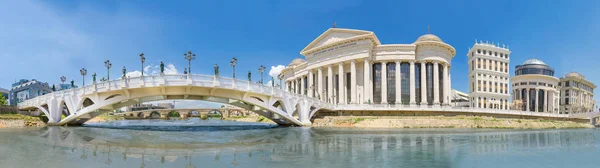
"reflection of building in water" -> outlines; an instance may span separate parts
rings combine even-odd
[[[244,165],[250,160],[259,162],[269,160],[273,163],[288,163],[291,159],[298,163],[311,163],[316,166],[329,164],[341,166],[353,166],[352,163],[373,164],[373,160],[377,160],[375,167],[394,167],[394,165],[418,165],[418,167],[442,167],[466,155],[488,155],[501,154],[523,150],[558,148],[585,148],[595,145],[596,140],[591,132],[586,130],[519,131],[504,132],[441,131],[355,130],[321,129],[310,128],[276,129],[236,132],[230,134],[223,133],[226,137],[243,134],[226,143],[212,144],[208,142],[189,141],[184,144],[170,141],[155,141],[162,136],[153,134],[137,134],[113,139],[110,132],[93,130],[87,130],[58,127],[40,129],[40,141],[51,146],[58,146],[57,150],[72,149],[73,155],[91,157],[103,158],[102,163],[109,163],[117,159],[132,159],[148,166],[152,163],[179,162],[191,165],[198,165],[198,160],[211,160],[222,165]],[[326,162],[315,162],[315,161],[329,160]],[[169,135],[177,136],[177,132]],[[142,162],[141,158],[145,158],[146,162]],[[192,157],[196,159],[191,161]]]
[[[126,111],[130,112],[133,111],[151,110],[158,109],[173,109],[174,107],[175,106],[171,103],[158,103],[157,105],[153,104],[149,104],[142,103],[138,104],[135,104],[127,107]]]

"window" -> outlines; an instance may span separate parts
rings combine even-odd
[[[433,80],[433,63],[427,63],[426,66],[426,77],[427,101],[429,105],[433,104],[433,97],[434,95],[433,90],[434,92],[433,85],[434,85]]]
[[[566,83],[565,81],[565,87],[569,87],[570,85],[568,80]]]
[[[409,76],[410,68],[410,64],[408,63],[401,63],[400,70],[401,68],[401,77],[400,75],[401,81],[401,98],[402,104],[408,105],[410,101],[410,74]]]
[[[492,60],[488,60],[489,64],[488,62],[488,70],[492,70],[491,66],[492,64]]]
[[[480,91],[481,91],[481,85],[482,87],[481,82],[481,80],[478,80],[477,82],[478,86],[477,84],[477,90]]]
[[[372,74],[373,76],[373,103],[377,104],[381,103],[382,87],[381,75],[382,73],[382,64],[380,63],[374,63],[372,68],[373,70]]]
[[[481,50],[479,48],[477,51],[478,54],[481,54]]]
[[[487,55],[487,54],[486,50],[483,50],[483,54],[486,55]]]
[[[473,68],[470,70],[474,70],[475,63],[474,59],[471,64],[471,68]]]
[[[487,91],[486,87],[487,89],[487,84],[486,83],[488,82],[484,81],[483,82],[483,90],[484,92]]]
[[[388,104],[394,104],[396,101],[396,75],[395,74],[396,70],[396,64],[394,63],[388,63],[390,64],[386,64],[387,68],[387,77],[387,96]]]
[[[494,61],[494,71],[498,71],[498,62],[496,61]]]
[[[494,52],[494,56],[498,56],[498,53],[496,52]]]
[[[477,58],[477,68],[480,69],[481,69],[481,59],[479,58]]]
[[[414,66],[415,82],[415,99],[417,103],[420,103],[421,101],[421,69],[422,69],[420,65],[416,65]]]

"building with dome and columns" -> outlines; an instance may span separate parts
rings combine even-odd
[[[330,28],[319,36],[304,48],[300,53],[306,59],[298,58],[294,59],[282,72],[288,91],[305,95],[323,100],[333,104],[378,104],[424,106],[445,106],[450,105],[451,83],[450,75],[451,63],[456,51],[451,45],[444,43],[438,36],[431,34],[426,34],[419,37],[413,44],[381,44],[374,32],[361,30],[337,28]]]
[[[585,113],[594,111],[595,102],[593,98],[594,96],[593,90],[597,87],[593,83],[585,79],[585,77],[579,73],[575,72],[571,72],[560,78],[560,82],[559,84],[561,96],[560,103],[560,113],[562,114]]]
[[[554,69],[549,66],[542,61],[537,59],[530,59],[515,67],[515,76],[511,78],[513,103],[515,110],[535,112],[554,113],[558,114],[559,110],[559,102],[560,96],[558,88],[559,79],[554,76]]]

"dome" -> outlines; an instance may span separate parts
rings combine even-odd
[[[291,63],[287,66],[289,67],[299,65],[307,61],[303,60],[305,59],[299,58],[297,58],[291,61]]]
[[[419,42],[434,41],[439,42],[443,42],[438,36],[431,34],[427,34],[420,36],[415,42],[415,43]]]
[[[522,65],[548,65],[546,64],[542,61],[538,59],[537,59],[533,58],[535,59],[530,59],[525,61]]]
[[[583,78],[584,76],[579,73],[575,72],[571,72],[567,74],[566,73],[566,77],[579,77]]]

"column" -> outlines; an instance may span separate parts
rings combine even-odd
[[[323,97],[323,89],[324,91],[323,84],[323,79],[322,68],[320,67],[316,70],[318,70],[317,79],[317,86],[318,86],[316,91],[317,95],[317,97],[321,100],[326,100]]]
[[[314,92],[315,88],[313,78],[313,74],[312,70],[309,70],[308,73],[308,97],[314,97],[313,90]]]
[[[423,61],[421,63],[421,104],[419,105],[427,105],[427,94],[426,77],[426,63],[427,62]]]
[[[536,88],[535,91],[535,101],[536,99],[535,104],[536,102],[535,107],[535,112],[539,112],[539,100],[540,102],[539,97],[539,89]]]
[[[353,104],[357,103],[356,96],[356,84],[357,86],[356,79],[356,62],[357,61],[353,60],[351,62],[351,68],[350,66],[351,72],[350,71],[351,75],[350,73],[351,78],[350,89],[351,99],[350,103]]]
[[[544,102],[543,111],[545,112],[549,112],[547,108],[548,106],[548,90],[543,90],[544,92]]]
[[[409,76],[410,84],[410,100],[409,104],[411,105],[415,105],[416,103],[415,80],[415,62],[411,60],[409,63],[410,63],[409,71],[410,78]]]
[[[433,81],[434,85],[433,90],[434,95],[433,97],[434,99],[433,104],[435,105],[439,105],[440,103],[439,94],[439,69],[438,64],[439,63],[435,62],[433,64]]]
[[[363,72],[364,72],[363,79],[363,99],[361,103],[365,103],[369,101],[370,100],[369,97],[370,89],[369,85],[370,75],[369,69],[370,71],[370,65],[369,61],[365,59],[364,61],[364,65]]]
[[[475,108],[480,108],[479,103],[479,97],[475,97]]]
[[[395,91],[396,95],[395,97],[396,99],[395,104],[401,104],[401,88],[402,90],[401,83],[401,76],[400,65],[400,61],[396,61],[395,63],[396,67],[395,76],[396,76],[395,81],[395,86],[396,90]]]
[[[382,63],[381,61],[381,104],[385,104],[389,103],[387,101],[387,62],[383,61]]]
[[[304,76],[301,76],[300,79],[300,93],[301,95],[305,95],[305,91],[304,93],[305,87],[304,80]]]
[[[338,90],[339,96],[338,94],[339,99],[340,100],[338,100],[340,104],[346,104],[347,99],[345,96],[346,88],[344,83],[344,79],[345,75],[344,74],[343,63],[339,63],[338,66],[338,77],[339,75],[338,82]]]
[[[448,75],[449,75],[448,68],[449,65],[447,64],[443,64],[443,89],[443,100],[444,105],[449,105],[450,103],[450,90],[451,92],[450,85],[450,81]],[[475,84],[477,83],[475,79]],[[476,89],[478,88],[473,88]]]
[[[529,92],[529,88],[527,88],[525,89],[526,93],[524,97],[526,99],[522,99],[526,101],[526,110],[524,111],[530,111],[530,102],[529,98],[530,96]]]
[[[327,67],[327,96],[326,98],[327,102],[333,103],[333,76],[332,67],[333,66],[329,65]]]

